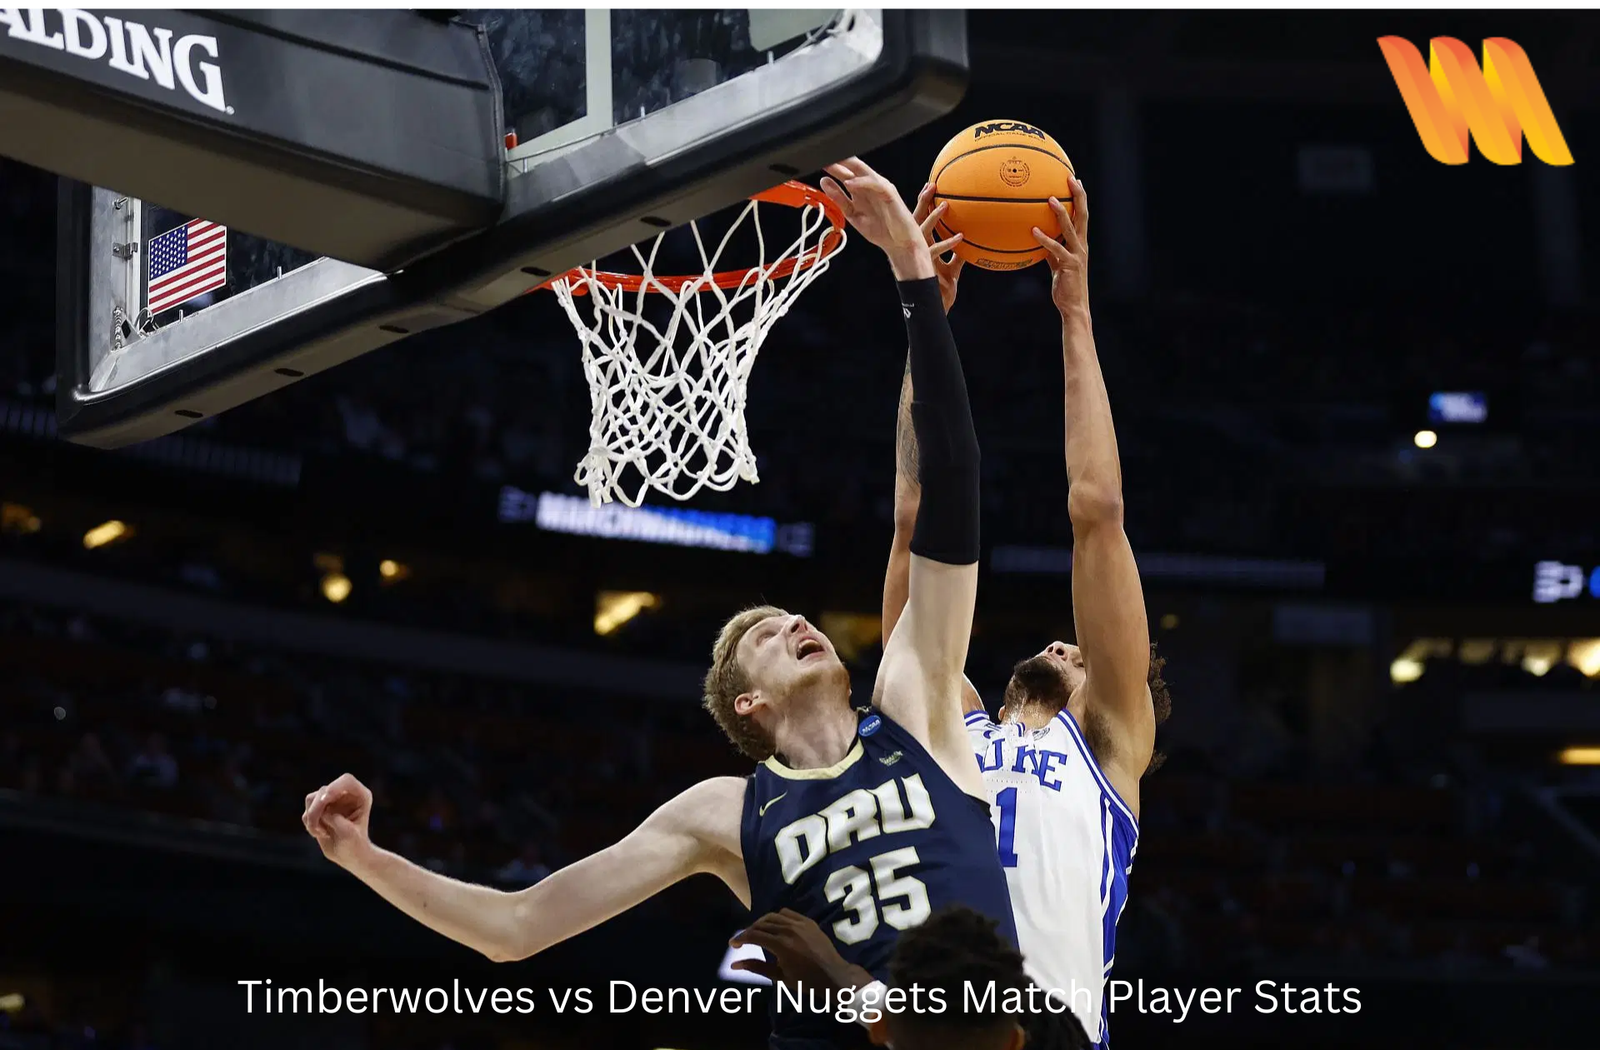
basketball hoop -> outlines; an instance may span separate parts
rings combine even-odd
[[[666,232],[657,235],[646,251],[631,247],[641,273],[629,274],[579,267],[548,282],[579,335],[592,412],[589,449],[577,468],[575,480],[586,487],[594,506],[616,499],[636,508],[651,487],[681,502],[704,488],[726,492],[740,479],[758,482],[755,456],[749,446],[745,420],[746,395],[752,366],[769,329],[820,274],[847,239],[843,213],[816,188],[791,181],[752,197],[709,254],[697,222],[689,223],[702,266],[700,274],[657,276],[653,268]],[[799,211],[799,234],[769,260],[768,236],[762,228],[762,204]],[[747,221],[753,222],[758,258],[753,267],[718,269],[731,238]],[[671,313],[652,320],[645,311],[664,301]],[[577,302],[586,296],[590,309],[580,310]]]

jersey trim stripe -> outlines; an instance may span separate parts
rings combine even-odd
[[[1102,840],[1102,858],[1099,889],[1102,915],[1102,921],[1109,908],[1111,898],[1110,889],[1115,877],[1115,863],[1112,846],[1114,830],[1109,801],[1102,794],[1100,819]]]
[[[796,770],[786,766],[774,756],[767,759],[764,764],[773,773],[786,779],[797,780],[823,780],[835,778],[856,763],[864,754],[861,742],[858,738],[848,753],[839,763],[826,768]]]
[[[1075,720],[1064,707],[1056,717],[1068,730],[1085,760],[1088,767],[1102,790],[1132,824],[1137,839],[1138,833],[1138,822],[1131,810],[1107,780],[1087,745]]]
[[[1029,736],[1031,732],[1025,723],[1018,721],[1007,723],[994,722],[985,712],[975,711],[967,713],[964,717],[965,724],[970,729],[981,729],[987,734],[992,732],[1004,735],[1008,732],[1012,732],[1019,737]]]

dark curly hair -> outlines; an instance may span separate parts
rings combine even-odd
[[[1052,714],[1066,707],[1070,697],[1059,675],[1041,654],[1017,663],[1002,700],[1004,706],[1026,703],[1041,705]],[[1171,715],[1171,695],[1162,673],[1167,661],[1157,653],[1156,644],[1151,642],[1147,683],[1151,695],[1155,726],[1160,727]],[[1155,750],[1142,776],[1152,773],[1162,765],[1167,756]],[[1100,730],[1091,711],[1089,723],[1084,730],[1091,734],[1091,744]]]
[[[944,1013],[892,1013],[887,1017],[895,1046],[913,1050],[980,1050],[1017,1044],[1019,1027],[1025,1035],[1025,1050],[1090,1050],[1090,1039],[1072,1010],[1062,1002],[1059,1009],[1041,1008],[1036,1001],[1020,1013],[1006,1013],[1007,990],[1027,988],[1032,982],[1024,970],[1022,955],[999,935],[995,923],[967,906],[955,906],[940,910],[921,926],[908,931],[900,937],[889,965],[890,980],[897,989],[919,986],[927,992],[937,989],[946,1007]],[[976,993],[970,999],[964,994],[969,986]],[[982,1005],[983,1010],[967,1010],[968,1005]],[[992,983],[993,999],[986,997]]]
[[[1152,642],[1150,648],[1150,663],[1148,675],[1148,685],[1152,698],[1155,724],[1158,728],[1167,721],[1171,714],[1171,695],[1167,684],[1161,674],[1167,660],[1156,653],[1156,644]],[[1166,760],[1165,754],[1157,750],[1152,753],[1150,761],[1143,775],[1148,775],[1158,769]]]
[[[1001,1011],[1006,990],[1029,985],[1021,953],[998,934],[995,922],[968,907],[957,906],[941,909],[920,926],[901,934],[888,967],[892,986],[906,990],[919,985],[927,998],[937,991],[945,1011],[890,1014],[891,1027],[905,1034],[894,1042],[921,1050],[979,1048],[1014,1031],[1019,1019]],[[966,988],[978,989],[978,1000],[988,1009],[970,1010]],[[992,998],[984,998],[984,992],[992,982],[996,991]]]

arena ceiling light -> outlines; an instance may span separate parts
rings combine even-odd
[[[1567,662],[1586,676],[1592,678],[1600,675],[1600,639],[1582,639],[1571,641],[1567,653]]]
[[[321,591],[324,597],[332,603],[337,604],[341,603],[348,598],[353,588],[351,580],[341,572],[328,572],[321,580]]]
[[[1589,678],[1600,676],[1600,638],[1510,638],[1482,637],[1463,639],[1457,644],[1451,639],[1415,639],[1404,649],[1391,667],[1391,679],[1397,683],[1416,680],[1429,659],[1456,660],[1467,666],[1482,666],[1497,661],[1509,666],[1518,666],[1537,677],[1546,674],[1563,661]]]
[[[882,634],[882,616],[877,613],[868,614],[824,611],[821,617],[821,627],[823,632],[834,644],[836,651],[846,661],[854,661],[862,651],[880,643]]]
[[[1416,432],[1413,439],[1416,447],[1420,449],[1430,449],[1436,446],[1439,437],[1435,431],[1425,429]]]
[[[1425,667],[1421,660],[1408,656],[1402,656],[1392,662],[1390,666],[1390,679],[1395,684],[1407,684],[1418,680],[1424,672]]]
[[[594,621],[594,631],[601,636],[610,636],[644,610],[656,608],[660,603],[659,596],[646,592],[618,592],[604,591],[597,596],[596,613]]]
[[[1568,765],[1600,766],[1600,747],[1569,747],[1562,750],[1558,755],[1558,760],[1561,764]]]
[[[131,535],[132,529],[120,520],[110,520],[87,531],[83,538],[83,545],[85,549],[92,550],[114,543]]]
[[[30,507],[15,503],[0,503],[0,531],[21,534],[37,533],[42,527],[42,521]]]
[[[1537,677],[1541,677],[1548,673],[1563,657],[1563,647],[1559,641],[1528,641],[1522,657],[1521,666],[1524,671]]]

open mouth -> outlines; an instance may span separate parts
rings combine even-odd
[[[825,653],[825,648],[820,641],[812,638],[806,638],[799,643],[796,652],[797,659],[803,660],[819,654]]]

